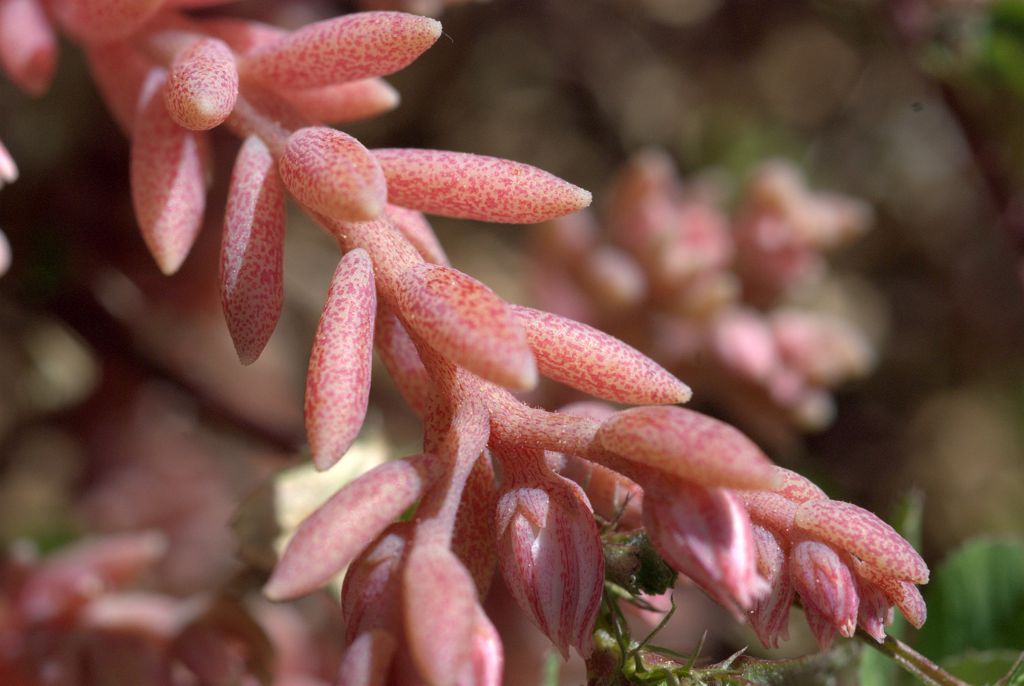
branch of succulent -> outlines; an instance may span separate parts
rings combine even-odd
[[[519,605],[563,654],[590,655],[606,567],[594,513],[622,511],[620,525],[643,526],[660,555],[740,619],[749,618],[766,644],[778,643],[794,591],[804,600],[812,628],[824,647],[836,632],[850,637],[858,624],[880,641],[895,605],[916,625],[924,621],[924,607],[915,585],[928,581],[928,567],[907,543],[871,513],[830,499],[803,478],[775,467],[754,443],[726,423],[674,405],[688,401],[691,389],[641,352],[583,323],[505,302],[484,284],[451,267],[421,212],[494,222],[535,223],[569,214],[590,205],[589,192],[526,164],[462,153],[407,149],[368,150],[354,138],[320,123],[352,120],[394,107],[398,97],[380,78],[408,65],[440,36],[440,24],[432,19],[394,12],[359,13],[319,22],[291,32],[243,20],[192,18],[175,9],[197,5],[191,1],[54,0],[51,11],[61,29],[83,45],[106,102],[130,138],[132,196],[141,233],[160,270],[171,275],[185,261],[205,213],[209,130],[222,124],[244,139],[230,183],[224,227],[221,284],[225,317],[242,363],[255,361],[274,330],[282,304],[282,244],[286,193],[336,239],[343,255],[333,276],[313,348],[306,386],[306,424],[314,465],[327,470],[346,454],[366,418],[373,347],[424,424],[423,453],[382,465],[343,487],[299,527],[264,589],[276,601],[308,594],[347,567],[341,599],[347,647],[337,676],[340,684],[426,683],[433,684],[500,683],[502,643],[480,604],[497,570]],[[606,401],[644,406],[619,411],[589,403],[551,412],[526,405],[511,392],[533,388],[541,375]],[[45,85],[46,77],[3,61],[14,81]],[[53,44],[38,48],[49,65]]]

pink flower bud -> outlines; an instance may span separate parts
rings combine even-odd
[[[756,553],[750,521],[739,499],[730,491],[720,488],[707,488],[679,479],[667,479],[659,484],[645,484],[644,521],[650,540],[670,565],[691,579],[713,598],[728,609],[741,621],[744,615],[741,611],[753,607],[754,602],[769,591],[769,583],[758,574]]]
[[[789,569],[795,589],[800,596],[806,609],[812,610],[807,615],[810,624],[812,616],[816,613],[843,636],[852,637],[857,623],[859,600],[856,585],[850,570],[833,549],[822,543],[810,540],[803,540],[794,545],[790,554]],[[822,647],[826,647],[823,638],[826,634],[815,632]]]
[[[339,670],[336,686],[385,686],[388,682],[388,671],[396,649],[396,642],[393,636],[386,632],[378,630],[361,633],[346,649]]]
[[[756,551],[758,573],[768,582],[770,589],[766,595],[756,601],[747,615],[751,625],[761,642],[768,647],[777,648],[781,640],[789,640],[788,625],[789,613],[794,597],[794,593],[785,554],[778,540],[772,532],[756,524],[752,528]]]
[[[674,404],[688,401],[692,394],[687,386],[645,355],[615,338],[584,324],[549,313],[525,307],[513,305],[511,309],[527,333],[527,339],[537,361],[539,372],[545,376],[583,391],[591,395],[621,403],[640,404]]]
[[[507,586],[518,604],[559,649],[567,660],[571,645],[586,659],[592,650],[592,636],[604,580],[604,560],[595,521],[585,497],[577,485],[551,474],[537,472],[515,474],[497,503],[498,552],[501,571]]]
[[[307,375],[305,402],[305,421],[315,466],[320,470],[328,469],[345,454],[358,434],[365,418],[370,390],[376,293],[372,265],[366,251],[358,249],[346,254],[339,263],[334,275],[315,338]]]
[[[753,489],[772,488],[777,481],[773,465],[754,443],[732,426],[693,411],[675,407],[639,407],[620,412],[603,422],[596,438],[602,447],[627,459],[703,485]]]
[[[551,174],[529,165],[487,156],[436,150],[391,148],[373,150],[386,176],[389,202],[432,214],[501,223],[536,223],[573,212],[589,205],[591,201],[590,193]]]
[[[133,131],[131,150],[131,190],[136,217],[144,240],[162,273],[173,274],[178,270],[189,252],[201,226],[205,205],[205,142],[196,133],[183,129],[171,119],[164,104],[165,76],[161,70],[153,69],[144,87]]]
[[[421,495],[426,481],[436,476],[432,460],[423,456],[384,463],[346,485],[302,522],[281,557],[263,592],[273,600],[292,598],[311,592],[323,585],[352,562],[359,553]]]
[[[271,153],[258,137],[250,136],[241,147],[231,177],[225,214],[220,267],[221,299],[226,322],[240,360],[244,364],[250,364],[257,359],[274,331],[283,303],[284,192],[277,174]]]
[[[434,43],[441,34],[441,24],[433,19],[397,12],[360,12],[310,24],[275,42],[253,51],[244,62],[245,71],[268,85],[285,89],[313,88],[375,76],[383,76],[403,69]]]
[[[484,284],[450,267],[421,263],[410,267],[402,277],[398,297],[398,309],[409,331],[447,359],[492,382],[514,389],[530,389],[537,383],[537,371],[533,355],[527,344],[526,335],[507,305]]]
[[[411,527],[407,523],[392,526],[352,562],[346,572],[341,594],[342,611],[345,619],[345,641],[350,645],[363,632],[381,629],[398,636],[401,631],[402,581],[402,563],[409,544],[408,537]]]
[[[185,48],[175,56],[169,75],[165,96],[166,106],[171,116],[180,126],[192,130],[206,130],[214,128],[225,121],[233,109],[238,95],[239,84],[234,54],[224,42],[213,38],[203,38]]]
[[[373,219],[383,211],[388,192],[382,171],[375,158],[357,140],[342,132],[324,127],[307,127],[294,132],[288,139],[279,166],[282,181],[297,200],[314,211],[341,221],[363,221]]]
[[[48,88],[53,76],[57,54],[57,40],[39,0],[0,0],[0,64],[12,82],[33,96],[42,95]]]
[[[858,618],[858,625],[869,635],[881,644],[885,638],[885,627],[892,619],[892,605],[881,589],[867,581],[857,578],[857,587],[859,599]]]

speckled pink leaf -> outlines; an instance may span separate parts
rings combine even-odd
[[[327,470],[343,456],[357,436],[365,417],[370,388],[373,338],[376,298],[372,265],[366,251],[358,249],[345,254],[334,273],[315,338],[307,375],[305,402],[306,428],[316,469]]]
[[[93,78],[107,107],[124,133],[130,137],[134,126],[141,88],[152,66],[145,56],[129,42],[116,42],[86,47],[86,55]]]
[[[131,149],[131,185],[133,204],[142,235],[159,268],[167,275],[176,272],[188,254],[201,226],[205,204],[204,143],[198,138],[199,134],[181,128],[170,117],[164,105],[165,74],[160,70],[153,70],[143,88],[139,110],[134,124]]]
[[[398,92],[383,79],[369,78],[310,89],[280,91],[282,96],[301,113],[312,120],[328,124],[337,125],[370,118],[395,109],[401,100]]]
[[[697,412],[677,407],[640,407],[620,412],[604,422],[596,435],[597,440],[606,449],[630,460],[651,466],[664,472],[705,485],[744,489],[770,489],[776,484],[776,476],[771,462],[753,442],[732,426]]]
[[[927,583],[929,576],[928,567],[912,546],[890,526],[870,512],[850,503],[828,500],[816,500],[802,503],[795,516],[795,522],[798,527],[817,538],[853,554],[866,563],[894,577],[920,583]]]
[[[180,126],[193,130],[208,130],[221,124],[230,114],[236,102],[239,86],[234,54],[224,42],[213,38],[203,38],[191,44],[175,56],[169,75],[165,96],[167,108],[171,116]]]
[[[422,263],[411,266],[403,275],[398,296],[398,309],[411,334],[418,336],[428,345],[449,360],[490,381],[514,389],[530,389],[537,383],[537,372],[533,356],[526,342],[526,336],[504,301],[482,283],[450,267]]]
[[[841,635],[851,638],[856,628],[859,602],[855,581],[850,570],[832,548],[820,542],[805,540],[796,544],[790,552],[789,569],[794,587],[805,605],[817,610]]]
[[[432,384],[414,345],[404,328],[393,313],[378,311],[375,340],[380,357],[403,397],[417,415],[422,417],[426,410],[428,399],[432,391]]]
[[[449,549],[436,545],[416,545],[409,554],[403,576],[404,596],[409,600],[404,605],[404,624],[410,652],[418,670],[426,682],[434,686],[454,686],[459,683],[462,672],[471,667],[477,603],[475,586],[472,577]]]
[[[31,622],[49,621],[76,609],[92,598],[130,582],[149,569],[166,553],[167,539],[158,532],[135,532],[105,536],[97,539],[81,541],[60,551],[47,559],[28,579],[18,595],[17,601],[21,614]]]
[[[380,167],[375,158],[354,138],[342,132],[324,127],[308,127],[297,130],[289,137],[280,161],[281,180],[297,200],[312,210],[333,219],[345,221],[363,221],[373,219],[384,210],[387,194],[386,183]]]
[[[141,28],[164,4],[165,0],[58,0],[52,4],[55,15],[64,29],[73,36],[85,42],[94,43],[106,42],[124,38]]]
[[[396,647],[395,639],[389,634],[383,631],[370,631],[361,634],[348,646],[344,654],[335,684],[337,686],[385,686],[388,682],[388,672]]]
[[[776,466],[775,470],[781,485],[773,491],[795,503],[801,503],[812,500],[828,499],[827,494],[815,484],[798,473]]]
[[[241,55],[245,55],[257,49],[271,44],[288,35],[286,30],[272,25],[249,20],[230,18],[216,18],[199,21],[202,31],[227,43],[233,51]]]
[[[284,192],[277,175],[272,155],[260,138],[252,136],[245,141],[238,154],[229,187],[221,252],[220,275],[222,306],[235,348],[242,363],[249,364],[257,359],[274,331],[283,303]]]
[[[686,402],[692,395],[689,388],[663,368],[645,355],[615,338],[587,325],[553,314],[512,304],[512,310],[527,333],[527,339],[536,359],[540,374],[597,397],[625,404],[672,404]]]
[[[386,211],[389,218],[397,230],[415,247],[417,251],[426,261],[447,266],[450,263],[438,239],[428,221],[421,212],[393,205],[388,205]]]
[[[48,88],[53,76],[57,55],[57,40],[39,0],[0,0],[0,64],[10,80],[23,90],[34,96],[42,95]]]
[[[429,455],[389,462],[375,468],[346,485],[301,523],[278,562],[263,592],[271,599],[278,600],[297,597],[315,591],[351,563],[353,559],[419,497],[432,467]]]
[[[267,84],[286,89],[313,88],[375,76],[383,76],[400,70],[412,62],[436,41],[441,31],[440,23],[432,19],[399,12],[360,12],[307,25],[277,42],[254,51],[245,61],[245,71]]]
[[[728,609],[739,621],[755,601],[769,591],[769,585],[758,573],[755,547],[751,525],[743,506],[733,493],[723,488],[706,488],[684,480],[666,479],[656,485],[648,485],[645,489],[643,520],[651,542],[671,566],[689,577],[714,599]]]
[[[757,558],[757,571],[767,581],[771,589],[766,595],[756,601],[748,614],[748,620],[760,640],[766,647],[777,648],[781,640],[788,640],[788,620],[794,594],[785,554],[778,540],[772,532],[755,524],[752,528]]]
[[[924,625],[927,617],[927,606],[918,588],[913,582],[889,578],[876,582],[891,603],[897,607],[912,626],[919,629]]]
[[[392,148],[372,150],[383,168],[387,180],[388,202],[432,214],[501,223],[536,223],[573,212],[589,205],[591,201],[591,193],[533,166],[502,159],[472,154],[433,150]]]
[[[752,521],[770,529],[777,535],[788,541],[794,527],[794,518],[798,505],[792,501],[776,493],[765,491],[747,491],[741,490],[736,493],[742,500],[750,515]]]

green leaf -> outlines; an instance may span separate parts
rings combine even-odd
[[[1020,649],[1024,644],[1024,540],[1006,540],[974,539],[951,555],[935,572],[927,591],[929,614],[928,621],[919,635],[916,647],[923,653],[936,660],[965,653],[970,650]]]

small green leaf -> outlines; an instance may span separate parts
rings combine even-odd
[[[936,660],[965,653],[970,650],[1020,649],[1024,644],[1024,541],[975,539],[954,553],[937,569],[927,590],[929,617],[918,638],[917,645],[921,652]]]
[[[994,650],[992,651],[971,651],[942,660],[941,666],[954,675],[972,684],[994,684],[1012,668],[1018,656],[1017,650]]]

